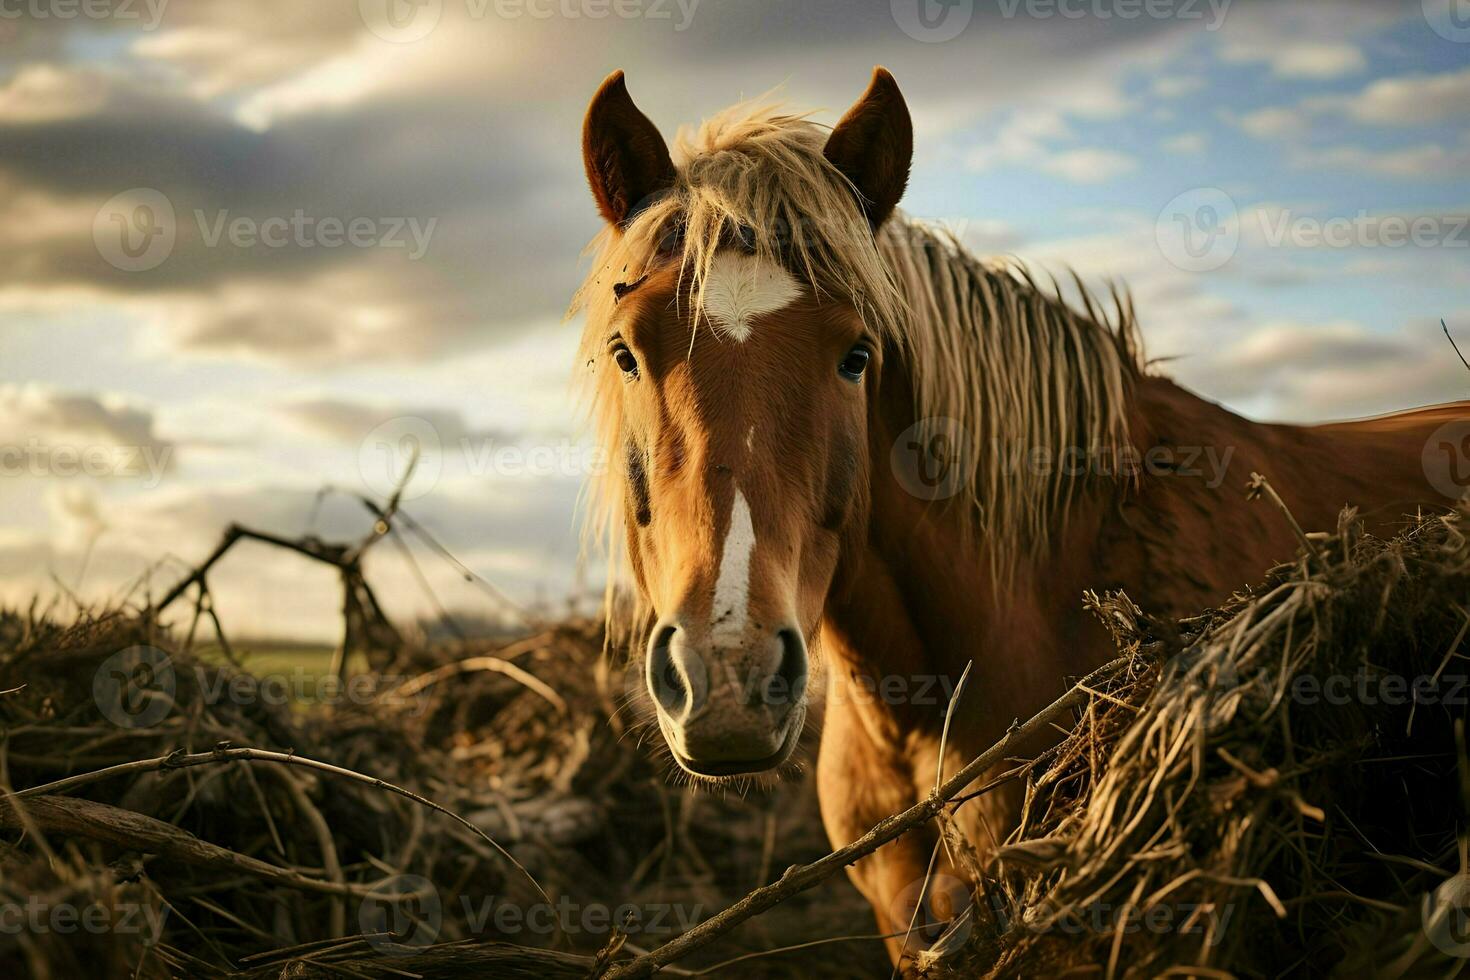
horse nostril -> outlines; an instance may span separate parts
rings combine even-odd
[[[777,672],[767,680],[767,704],[793,706],[800,702],[804,693],[808,670],[806,648],[803,640],[798,632],[790,628],[782,630],[777,634],[782,646],[782,657]]]
[[[672,646],[677,627],[670,625],[659,628],[652,638],[649,649],[647,673],[647,680],[650,691],[661,706],[670,713],[682,710],[687,700],[688,689],[674,661],[672,653]]]

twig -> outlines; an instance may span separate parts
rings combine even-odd
[[[1263,495],[1278,508],[1290,526],[1306,554],[1316,558],[1319,554],[1317,547],[1307,536],[1283,500],[1271,485],[1264,475],[1253,471],[1247,487],[1247,500],[1254,500]]]
[[[458,814],[427,798],[381,779],[338,766],[289,753],[245,747],[233,747],[223,743],[210,751],[193,753],[180,749],[166,756],[124,763],[91,772],[74,775],[45,784],[6,794],[7,797],[21,798],[60,793],[120,775],[176,769],[234,761],[263,762],[298,766],[348,778],[401,796],[448,816],[482,839],[498,852],[526,878],[549,905],[554,903],[529,871],[502,846],[482,830]]]
[[[487,671],[499,672],[515,680],[547,701],[561,713],[566,714],[568,709],[565,700],[553,689],[538,678],[514,664],[496,656],[479,656],[442,665],[408,680],[392,692],[396,698],[413,697],[427,688],[448,677],[470,672]]]
[[[660,947],[612,970],[608,980],[629,980],[651,976],[664,966],[705,945],[750,918],[823,881],[898,837],[935,817],[949,800],[1005,757],[1015,744],[1041,732],[1088,697],[1082,687],[1093,686],[1115,671],[1127,667],[1128,658],[1118,658],[1098,668],[1056,700],[1023,723],[1014,724],[1001,740],[975,758],[924,800],[902,812],[885,818],[856,840],[807,865],[791,865],[775,883],[754,890],[733,905]]]
[[[1469,371],[1470,369],[1470,361],[1467,361],[1450,334],[1443,318],[1441,320],[1442,328],[1446,337],[1449,341],[1462,362]]]

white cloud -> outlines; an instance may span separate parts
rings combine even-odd
[[[1452,149],[1438,143],[1424,143],[1404,148],[1380,150],[1351,145],[1314,149],[1297,149],[1290,157],[1291,164],[1300,169],[1328,168],[1378,174],[1384,176],[1407,179],[1455,177],[1470,172],[1470,143]]]
[[[1172,153],[1191,154],[1200,153],[1206,148],[1208,141],[1207,135],[1201,132],[1191,132],[1164,139],[1161,144],[1164,149]]]
[[[1060,113],[1042,110],[1027,111],[1015,110],[991,143],[971,148],[965,155],[966,165],[973,170],[983,170],[1002,165],[1035,167],[1049,174],[1077,183],[1101,183],[1136,169],[1137,161],[1127,154],[1102,148],[1084,147],[1056,150],[1050,144],[1074,140],[1074,134]]]
[[[1135,157],[1115,151],[1097,148],[1082,148],[1060,152],[1048,157],[1040,163],[1041,168],[1048,173],[1062,177],[1073,182],[1087,184],[1102,183],[1136,169],[1137,161]]]
[[[1361,71],[1366,67],[1366,59],[1356,45],[1343,41],[1261,42],[1227,43],[1220,53],[1224,61],[1238,63],[1267,63],[1275,75],[1285,78],[1330,79]]]
[[[1306,120],[1298,110],[1284,107],[1268,107],[1238,116],[1224,113],[1225,118],[1247,133],[1258,138],[1270,138],[1288,136],[1299,132],[1306,126]]]
[[[1308,100],[1303,105],[1318,112],[1339,111],[1359,122],[1377,125],[1416,125],[1470,114],[1470,67],[1464,70],[1433,75],[1413,75],[1378,79],[1353,95],[1320,97]]]
[[[1178,98],[1202,90],[1205,86],[1205,80],[1198,76],[1188,75],[1160,75],[1153,80],[1150,86],[1151,92],[1159,98],[1169,99]]]

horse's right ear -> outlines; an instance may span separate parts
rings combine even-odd
[[[868,89],[835,126],[824,148],[824,155],[854,186],[872,228],[876,230],[891,214],[903,194],[909,175],[913,145],[912,123],[906,104],[892,75],[880,65],[875,69]]]
[[[666,144],[654,125],[636,106],[627,92],[622,71],[615,71],[601,85],[589,105],[583,127],[583,157],[588,180],[600,212],[609,223],[621,227],[675,182],[675,171]]]

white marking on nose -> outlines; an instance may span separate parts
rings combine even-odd
[[[744,342],[752,333],[752,317],[780,310],[795,300],[801,293],[799,285],[789,272],[774,263],[746,254],[728,251],[716,253],[704,283],[704,310],[717,332],[737,342]]]
[[[718,645],[737,644],[743,637],[748,616],[751,561],[755,540],[751,516],[747,501],[737,487],[734,494],[729,524],[725,539],[712,608],[711,640]]]

